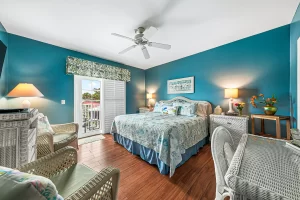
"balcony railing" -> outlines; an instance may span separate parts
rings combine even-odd
[[[100,130],[100,101],[91,100],[89,101],[84,101],[82,104],[82,114],[84,133]]]

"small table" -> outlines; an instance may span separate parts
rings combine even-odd
[[[291,136],[290,129],[290,117],[288,116],[281,116],[269,115],[257,114],[253,114],[251,115],[252,125],[252,134],[255,134],[255,118],[260,119],[261,119],[261,134],[265,134],[264,127],[264,120],[275,120],[276,122],[276,138],[281,138],[281,132],[280,121],[282,120],[286,120],[286,124],[287,140],[290,140],[290,134]]]

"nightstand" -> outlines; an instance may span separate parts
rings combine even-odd
[[[150,108],[146,107],[143,107],[139,108],[139,113],[145,113],[150,112],[153,110]]]
[[[237,116],[221,115],[217,115],[211,114],[210,117],[210,138],[216,127],[221,126],[225,127],[231,134],[232,132],[233,139],[235,144],[238,144],[242,134],[248,133],[248,123],[249,117],[247,116]]]

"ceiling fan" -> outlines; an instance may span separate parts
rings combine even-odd
[[[150,57],[149,53],[146,47],[147,44],[150,47],[160,48],[162,49],[169,50],[171,47],[171,45],[158,43],[154,42],[150,42],[149,40],[144,37],[146,35],[144,33],[153,31],[154,29],[157,30],[156,28],[152,27],[151,27],[145,32],[146,29],[142,27],[140,27],[134,30],[136,34],[134,38],[135,39],[131,38],[115,33],[112,33],[112,35],[126,39],[127,39],[135,43],[135,44],[127,48],[120,52],[119,53],[119,54],[123,54],[139,46],[141,49],[145,58],[145,59],[149,59]]]

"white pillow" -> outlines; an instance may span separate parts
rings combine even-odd
[[[228,168],[229,167],[233,157],[234,153],[234,152],[231,145],[227,142],[225,142],[224,145],[224,149],[225,159],[227,163]]]
[[[185,103],[178,102],[176,103],[174,103],[174,105],[179,107],[179,109],[178,114],[180,115],[191,116],[195,116],[196,109],[196,105],[195,103],[183,102]]]
[[[174,105],[170,106],[166,105],[167,106],[162,106],[162,113],[165,114],[174,115],[178,115],[178,108],[180,107],[176,106],[172,106]]]
[[[39,116],[38,118],[38,122],[37,126],[38,130],[38,134],[41,134],[47,132],[54,134],[55,133],[52,128],[48,120],[47,116]]]
[[[156,102],[154,107],[153,112],[157,112],[162,113],[162,110],[163,106],[171,106],[174,104],[170,103],[166,103]]]

